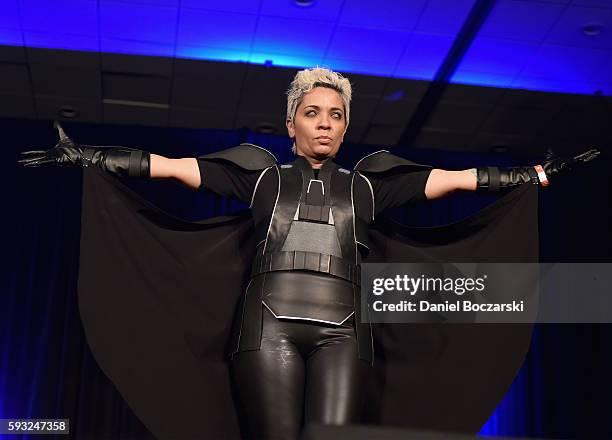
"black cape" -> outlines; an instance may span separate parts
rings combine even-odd
[[[254,249],[249,212],[192,223],[170,216],[128,188],[123,182],[92,167],[84,170],[79,281],[79,306],[86,336],[96,361],[143,423],[160,439],[175,438],[241,438],[234,404],[225,352],[236,304],[245,287]],[[514,379],[528,349],[532,327],[527,324],[374,324],[375,375],[367,387],[366,423],[476,433],[486,422]],[[537,262],[537,189],[526,184],[467,219],[451,225],[431,228],[409,228],[379,216],[371,230],[372,248],[366,262]]]

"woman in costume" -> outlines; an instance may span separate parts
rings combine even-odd
[[[386,209],[419,200],[440,198],[457,190],[477,190],[496,191],[527,183],[546,186],[551,177],[579,162],[591,161],[598,153],[593,150],[568,160],[549,157],[541,166],[508,168],[489,167],[457,171],[441,170],[413,163],[382,150],[362,158],[351,172],[333,162],[349,125],[351,89],[348,79],[327,69],[315,68],[298,72],[289,89],[286,124],[296,158],[291,164],[277,164],[273,155],[261,147],[247,144],[197,158],[170,159],[144,151],[125,148],[80,146],[71,140],[60,130],[60,142],[52,150],[25,152],[21,163],[27,167],[48,165],[95,166],[115,176],[159,179],[172,178],[191,188],[209,190],[225,196],[233,196],[249,204],[253,221],[256,252],[246,289],[235,312],[229,347],[231,376],[248,436],[257,439],[296,439],[304,423],[341,425],[360,421],[364,405],[365,389],[374,361],[372,328],[360,315],[359,264],[369,251],[368,226]]]

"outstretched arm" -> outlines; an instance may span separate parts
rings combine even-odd
[[[201,181],[200,171],[197,162],[196,158],[185,158],[173,159],[155,154],[150,154],[150,177],[156,179],[175,179],[180,183],[192,189],[198,189],[200,185]]]
[[[428,178],[425,189],[425,194],[428,200],[444,197],[458,190],[474,191],[476,188],[477,180],[475,175],[472,170],[450,171],[439,169],[433,169]]]
[[[38,150],[22,152],[22,159],[17,162],[26,167],[34,167],[54,165],[59,166],[79,166],[83,167],[96,166],[112,174],[124,177],[151,178],[172,178],[192,189],[198,189],[201,180],[199,167],[195,158],[171,159],[145,151],[122,147],[100,147],[80,145],[68,137],[60,125],[56,123],[60,142],[53,148],[48,150]]]
[[[542,165],[522,167],[490,167],[476,168],[460,171],[449,171],[438,169],[432,169],[426,184],[425,194],[428,199],[435,199],[443,197],[457,190],[473,191],[478,190],[493,192],[527,183],[531,183],[536,185],[549,186],[549,178],[570,170],[577,164],[587,162],[596,158],[601,153],[596,149],[592,149],[574,157],[568,158],[560,158],[549,150]]]

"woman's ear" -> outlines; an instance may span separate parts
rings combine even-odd
[[[294,138],[295,136],[295,128],[293,122],[289,117],[287,120],[286,118],[286,126],[288,131],[288,135],[290,138]]]

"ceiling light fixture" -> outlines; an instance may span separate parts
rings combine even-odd
[[[499,144],[498,145],[494,145],[492,148],[492,152],[497,153],[506,153],[509,151],[509,147],[507,145],[503,145]]]
[[[306,7],[311,6],[314,2],[314,0],[294,0],[296,5],[300,6],[301,7]]]
[[[259,133],[266,134],[274,134],[278,131],[275,125],[271,123],[267,122],[264,122],[259,124],[255,127],[255,131]]]
[[[67,105],[63,105],[65,106],[60,107],[58,111],[59,116],[63,118],[69,119],[73,119],[78,117],[78,111],[75,107]]]
[[[603,28],[602,24],[596,23],[589,23],[585,25],[584,25],[582,29],[584,35],[589,36],[595,36],[600,35]]]

